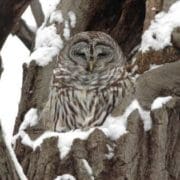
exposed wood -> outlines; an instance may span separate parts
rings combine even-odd
[[[14,28],[12,32],[12,34],[16,35],[24,44],[27,48],[31,51],[33,47],[35,37],[35,33],[31,30],[23,19],[20,19],[19,21]]]
[[[1,127],[1,123],[0,126],[0,179],[3,180],[19,180],[19,178],[16,172],[14,164],[10,156],[10,154],[5,143],[4,136],[3,138],[3,133]]]
[[[30,5],[31,9],[32,12],[35,20],[38,27],[40,27],[44,20],[44,16],[41,5],[39,1],[40,0],[32,0]]]
[[[31,0],[6,0],[4,1],[0,1],[0,30],[1,28],[0,35],[0,48],[1,50],[2,46],[10,32],[14,29],[13,28],[18,21],[19,21],[20,17],[29,4],[30,4]]]

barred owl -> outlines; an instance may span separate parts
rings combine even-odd
[[[126,83],[130,83],[127,74],[122,70],[126,60],[121,49],[115,41],[108,35],[102,32],[97,32],[93,31],[91,32],[82,32],[72,37],[62,51],[58,57],[57,64],[54,70],[50,90],[50,94],[46,109],[47,113],[45,118],[47,119],[45,123],[48,128],[55,131],[66,130],[80,128],[85,129],[87,128],[101,125],[114,108],[121,100],[125,93]]]

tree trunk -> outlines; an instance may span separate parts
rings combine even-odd
[[[19,180],[19,178],[16,171],[15,167],[8,150],[4,140],[3,133],[1,128],[1,124],[0,127],[0,160],[1,158],[0,163],[0,179],[3,180]]]
[[[62,0],[60,4],[56,8],[61,10],[65,21],[69,21],[68,16],[69,11],[75,12],[77,18],[75,28],[72,29],[71,36],[77,32],[93,30],[103,31],[111,35],[120,45],[128,58],[127,70],[133,72],[134,65],[139,65],[135,73],[140,75],[135,85],[135,92],[124,99],[121,105],[114,110],[113,116],[120,116],[124,110],[134,98],[138,100],[142,107],[147,110],[151,110],[151,104],[156,97],[170,95],[174,97],[165,105],[160,108],[151,111],[152,127],[149,131],[144,131],[142,118],[137,110],[133,111],[128,118],[127,129],[127,133],[121,136],[118,140],[114,141],[107,137],[101,130],[97,129],[92,132],[86,140],[75,139],[73,143],[70,152],[62,159],[62,154],[57,146],[58,141],[62,141],[57,136],[45,139],[40,146],[34,150],[27,145],[23,144],[21,136],[17,139],[15,149],[17,157],[23,168],[24,172],[27,176],[29,180],[36,180],[44,179],[51,180],[64,174],[70,174],[79,180],[87,180],[91,179],[104,180],[108,179],[115,180],[165,180],[176,180],[180,179],[180,89],[180,60],[180,51],[173,47],[168,47],[162,50],[157,51],[151,50],[145,53],[139,52],[135,54],[131,52],[139,45],[143,31],[147,28],[157,12],[167,8],[170,4],[165,0],[158,1],[152,0],[146,2],[143,0],[123,0],[125,1],[114,0],[110,1],[106,0]],[[21,100],[19,106],[19,111],[16,120],[14,134],[18,133],[21,124],[27,111],[31,108],[36,108],[41,111],[48,98],[50,82],[55,61],[50,62],[48,65],[42,67],[37,65],[35,60],[28,65],[23,66],[24,71]],[[25,131],[33,141],[41,135],[45,131],[40,123],[33,127],[28,127]],[[63,32],[64,24],[55,22],[57,33],[63,37]],[[163,64],[170,63],[157,69],[144,73],[149,68],[150,64]],[[46,26],[50,26],[52,22],[46,20]],[[136,58],[136,62],[132,65],[132,56]],[[151,11],[154,5],[158,11],[154,12]]]

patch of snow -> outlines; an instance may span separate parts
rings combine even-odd
[[[87,131],[83,131],[79,129],[72,131],[71,131],[64,133],[52,132],[48,132],[48,131],[44,133],[38,138],[35,140],[31,140],[31,139],[27,133],[23,131],[21,131],[16,135],[14,137],[13,141],[14,145],[16,141],[20,136],[22,140],[21,142],[25,145],[29,146],[30,147],[34,150],[42,144],[45,138],[46,139],[52,137],[58,137],[58,147],[60,151],[60,158],[62,159],[68,154],[71,149],[72,144],[74,140],[75,139],[79,138],[82,140],[83,140],[87,139],[90,134],[94,131],[94,128],[91,129]]]
[[[85,131],[78,129],[63,133],[53,132],[46,132],[40,136],[40,137],[35,140],[31,140],[28,134],[22,130],[14,137],[14,142],[19,137],[21,137],[23,145],[24,144],[30,146],[34,150],[41,145],[45,138],[46,139],[52,137],[58,137],[58,146],[60,153],[60,158],[62,159],[70,152],[74,139],[78,138],[82,140],[86,140],[93,131],[97,128],[103,131],[107,137],[111,139],[112,140],[117,140],[119,137],[127,132],[126,128],[128,116],[136,109],[138,109],[141,117],[144,123],[144,129],[148,131],[151,127],[151,123],[150,112],[148,111],[144,111],[139,104],[137,100],[133,100],[131,104],[128,106],[126,110],[122,116],[116,117],[108,116],[103,125],[99,127],[93,128],[88,129],[90,130]],[[113,156],[113,153],[110,148],[109,148],[111,156]],[[29,117],[34,117],[30,115],[29,115]],[[29,122],[29,120],[26,121]],[[23,124],[22,127],[24,127]]]
[[[105,133],[107,137],[108,137],[112,140],[116,140],[122,135],[126,133],[127,133],[126,127],[127,125],[127,120],[130,114],[136,109],[138,109],[139,112],[144,124],[144,130],[146,131],[150,129],[151,127],[151,121],[150,112],[148,111],[144,111],[139,104],[140,103],[136,100],[133,100],[131,104],[127,107],[123,115],[122,116],[112,117],[110,114],[107,118],[102,126],[98,127],[100,129]]]
[[[172,99],[172,96],[168,96],[166,97],[159,97],[154,100],[151,106],[151,110],[153,110],[157,109],[162,108],[162,106]]]
[[[73,176],[69,174],[64,174],[64,175],[56,177],[54,180],[75,180],[77,179]]]
[[[152,7],[151,9],[152,11],[156,11],[157,10],[156,7]]]
[[[44,27],[44,25],[43,25],[38,29],[36,37],[35,46],[35,51],[31,54],[30,59],[31,60],[35,60],[39,66],[43,66],[47,65],[51,60],[52,62],[53,57],[55,57],[63,47],[63,42],[60,36],[56,32],[56,28],[54,24],[50,25],[52,26]]]
[[[109,160],[113,158],[114,154],[114,149],[108,144],[106,144],[106,145],[108,149],[108,154],[105,154],[106,158]]]
[[[69,11],[68,13],[70,20],[70,24],[72,28],[74,28],[76,24],[76,16],[74,12],[73,11]]]
[[[82,159],[82,161],[84,165],[84,166],[88,173],[91,177],[91,180],[94,180],[93,172],[91,167],[86,159]]]
[[[71,131],[64,133],[59,133],[59,140],[58,145],[60,152],[60,156],[62,160],[67,154],[68,154],[71,149],[72,144],[74,140],[78,138],[82,140],[86,140],[89,136],[94,130],[94,128],[91,129],[87,131],[83,131],[79,129],[73,130],[75,131]]]
[[[31,127],[36,125],[38,123],[38,119],[37,110],[38,109],[32,108],[25,114],[24,120],[21,125],[19,129],[20,131],[23,130],[25,130],[29,125]]]
[[[49,19],[50,23],[54,23],[55,22],[59,23],[59,24],[63,22],[64,19],[63,18],[62,14],[60,10],[55,10],[57,11],[53,11],[50,16],[50,21]]]
[[[58,55],[60,50],[63,48],[63,42],[59,34],[57,34],[57,30],[55,24],[56,22],[61,23],[63,22],[63,18],[62,14],[60,10],[56,10],[57,5],[60,3],[60,0],[53,0],[49,1],[45,0],[41,0],[42,9],[43,9],[45,15],[45,19],[44,22],[41,27],[37,30],[35,42],[35,49],[33,53],[31,54],[30,59],[31,60],[35,60],[38,65],[40,66],[44,66],[46,65],[54,59],[54,57]],[[52,24],[48,26],[46,26],[46,23],[49,21],[54,24]]]
[[[171,45],[171,34],[174,28],[180,26],[180,1],[178,0],[172,5],[167,13],[165,12],[161,12],[156,15],[154,20],[152,21],[150,26],[144,33],[142,37],[141,48],[139,49],[143,52],[147,51],[151,48],[157,50],[163,49],[165,47]]]
[[[30,6],[28,6],[28,7],[22,15],[23,16],[21,16],[24,21],[25,19],[26,24],[27,24],[31,31],[36,32],[37,28],[37,27],[33,14],[32,16],[32,12]]]
[[[18,104],[20,99],[22,83],[22,65],[24,62],[29,63],[28,59],[29,55],[29,51],[21,41],[15,36],[9,35],[7,39],[2,48],[1,53],[3,62],[3,66],[4,70],[1,76],[0,83],[0,117],[2,120],[2,125],[5,132],[8,137],[9,135],[9,142],[11,138],[13,131],[15,121],[18,110]]]
[[[144,126],[144,130],[147,131],[151,129],[152,125],[152,120],[150,115],[150,111],[146,111],[143,109],[142,108],[139,104],[138,106],[138,110],[142,120],[143,120]]]
[[[55,10],[57,6],[61,1],[62,0],[48,0],[50,1],[44,0],[40,0],[44,14],[45,14],[45,18],[47,19],[54,10]]]
[[[64,27],[65,25],[63,35],[66,40],[68,40],[70,37],[70,29],[68,21],[65,21]]]
[[[163,64],[159,65],[153,64],[151,64],[149,70],[147,71],[150,71],[154,69],[156,69],[162,66],[163,66]]]

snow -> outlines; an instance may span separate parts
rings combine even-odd
[[[58,146],[60,153],[60,158],[63,159],[70,151],[74,140],[77,139],[86,140],[93,131],[97,128],[103,131],[107,137],[114,141],[118,139],[119,137],[127,132],[126,128],[128,116],[137,108],[139,112],[144,124],[144,130],[147,131],[151,128],[151,121],[150,112],[148,111],[144,111],[139,104],[137,100],[133,100],[132,102],[127,108],[123,115],[121,116],[116,117],[108,116],[103,125],[95,128],[90,128],[89,130],[85,131],[78,129],[63,133],[53,132],[48,131],[44,133],[38,138],[35,140],[31,140],[29,136],[26,132],[23,131],[24,129],[27,125],[31,125],[37,122],[36,119],[36,110],[34,109],[30,110],[26,115],[24,124],[19,132],[14,138],[14,143],[18,137],[21,137],[22,141],[22,143],[28,146],[32,147],[33,151],[34,150],[41,145],[45,138],[46,139],[52,137],[58,137]],[[32,123],[30,123],[30,118],[32,118]],[[113,152],[110,154],[113,155]]]
[[[72,28],[74,28],[76,24],[76,16],[74,12],[73,11],[69,11],[68,13],[70,20],[70,24]]]
[[[63,47],[63,42],[59,34],[57,34],[57,30],[55,24],[57,23],[61,23],[63,22],[63,18],[62,14],[60,10],[56,10],[57,5],[60,3],[60,0],[53,0],[49,1],[45,0],[40,0],[44,14],[45,14],[45,18],[44,22],[41,27],[37,30],[35,42],[35,48],[33,52],[30,57],[30,61],[33,60],[35,60],[38,65],[41,66],[45,66],[55,58],[59,53],[59,52]],[[46,26],[48,21],[48,19],[51,24],[52,25]]]
[[[64,174],[64,175],[56,177],[54,180],[75,180],[77,179],[73,176],[69,174]]]
[[[47,19],[50,15],[56,8],[57,6],[61,1],[62,0],[48,0],[50,1],[44,0],[40,0],[44,14],[45,14],[45,19]]]
[[[18,137],[21,137],[22,141],[21,142],[25,145],[29,146],[30,147],[34,150],[42,144],[45,138],[46,139],[52,137],[58,137],[58,147],[60,151],[60,158],[62,159],[68,154],[71,149],[72,144],[74,140],[75,139],[79,138],[83,140],[87,139],[90,134],[94,129],[90,129],[89,131],[82,131],[78,129],[77,130],[71,131],[64,133],[52,132],[48,131],[44,133],[38,138],[35,140],[31,140],[29,136],[26,132],[20,130],[18,134],[14,136],[13,142],[14,144],[17,138],[18,140]]]
[[[54,23],[55,22],[59,23],[59,24],[63,22],[64,19],[63,18],[62,14],[60,10],[55,10],[57,11],[53,11],[50,16],[50,23]]]
[[[60,36],[55,32],[57,31],[55,25],[53,24],[47,27],[44,26],[44,23],[38,30],[37,32],[35,44],[35,51],[31,54],[30,59],[31,60],[35,60],[36,62],[39,66],[43,66],[47,65],[51,60],[52,62],[53,57],[55,57],[63,47],[63,42]]]
[[[22,82],[22,65],[24,62],[28,62],[29,51],[27,49],[21,41],[15,36],[9,35],[3,47],[1,52],[3,63],[4,70],[1,77],[0,82],[0,117],[2,120],[2,125],[4,129],[6,135],[11,139],[11,137],[13,130],[16,114],[17,116],[18,107],[18,103],[20,98]]]
[[[11,145],[11,141],[10,143],[9,138],[10,137],[6,136],[6,133],[4,133],[4,130],[2,126],[3,137],[4,136],[5,143],[10,154],[11,158],[14,163],[15,168],[17,173],[20,178],[20,180],[27,180],[27,178],[24,173],[22,167],[18,161],[14,151]],[[1,123],[1,118],[0,120],[0,125]]]
[[[71,131],[64,133],[60,133],[59,136],[59,140],[58,145],[60,152],[60,158],[62,159],[68,154],[71,149],[72,144],[74,140],[78,138],[82,140],[86,140],[89,136],[94,130],[94,128],[91,129],[87,131],[83,131],[79,129],[72,131]]]
[[[163,64],[159,65],[154,64],[150,64],[150,67],[148,71],[150,71],[154,69],[156,69],[162,66],[163,66]]]
[[[137,101],[138,105],[138,110],[140,114],[142,121],[143,119],[144,126],[144,130],[147,131],[151,129],[152,125],[152,120],[150,115],[150,111],[146,111],[142,109],[138,102]]]
[[[37,26],[34,18],[32,14],[31,8],[29,6],[23,14],[22,17],[23,21],[24,19],[26,23],[30,29],[34,32],[37,30]]]
[[[66,40],[68,40],[70,37],[70,29],[68,21],[65,21],[65,25],[63,35]]]
[[[159,97],[154,100],[151,106],[151,110],[153,110],[161,108],[163,108],[161,107],[172,99],[172,96],[168,96],[166,97]]]
[[[108,154],[105,154],[106,158],[109,160],[111,160],[113,158],[114,154],[114,149],[108,144],[106,144],[106,146],[108,150]]]
[[[143,110],[139,104],[140,103],[136,100],[133,100],[131,104],[127,107],[123,115],[122,116],[112,117],[110,114],[107,118],[102,126],[97,128],[102,130],[106,135],[108,137],[112,140],[116,140],[121,136],[126,133],[127,133],[127,131],[126,129],[128,116],[135,110],[138,109],[139,112],[144,124],[144,130],[147,131],[151,128],[151,123],[150,112],[148,111]]]
[[[147,51],[151,48],[155,50],[159,50],[162,49],[167,46],[171,45],[171,34],[174,28],[180,26],[180,1],[178,0],[171,6],[168,12],[161,12],[156,15],[154,20],[152,21],[150,26],[144,33],[142,37],[141,48],[139,49],[143,52]]]
[[[64,15],[67,20],[64,20],[63,14],[62,14],[60,10],[56,10],[56,6],[60,3],[60,0],[55,0],[47,1],[41,0],[42,6],[42,8],[45,13],[45,18],[44,22],[40,28],[37,31],[35,42],[35,48],[34,52],[30,55],[30,60],[35,60],[38,65],[40,66],[44,66],[48,64],[50,62],[58,55],[60,51],[63,47],[63,41],[60,34],[57,34],[57,30],[55,25],[58,23],[59,24],[64,22],[64,27],[62,36],[67,40],[70,38],[71,31],[70,27],[74,28],[76,24],[76,16],[74,12],[69,10],[68,15],[69,16]],[[46,26],[48,21],[48,19],[51,24],[52,25]]]
[[[94,180],[93,172],[91,167],[86,159],[82,159],[82,161],[84,165],[84,166],[88,173],[91,177],[91,180]]]
[[[38,109],[32,108],[25,114],[24,120],[19,129],[20,131],[25,130],[29,125],[31,127],[36,125],[38,123],[38,119],[37,110]]]

